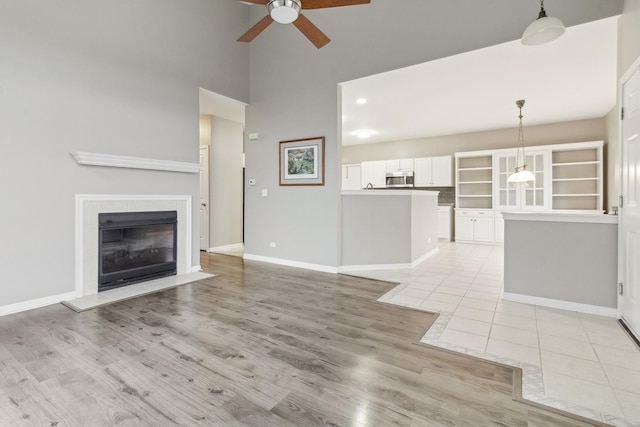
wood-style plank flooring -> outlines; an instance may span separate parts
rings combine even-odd
[[[514,400],[513,385],[519,373],[510,368],[415,344],[433,319],[431,314],[375,302],[376,298],[394,285],[389,283],[264,264],[223,255],[203,254],[201,263],[205,271],[217,274],[214,278],[76,314],[60,304],[0,318],[0,426],[284,426],[569,426],[590,424]]]

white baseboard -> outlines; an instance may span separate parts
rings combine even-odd
[[[196,265],[191,267],[191,272],[193,273],[202,271],[202,269],[201,265]]]
[[[244,248],[244,244],[242,243],[238,243],[234,244],[226,245],[223,246],[211,247],[206,250],[208,252],[224,251],[228,251],[243,250]]]
[[[504,292],[503,295],[503,300],[542,306],[547,307],[590,314],[618,318],[618,312],[617,308],[606,307],[558,300]]]
[[[74,299],[76,296],[76,291],[51,296],[7,305],[0,307],[0,316],[3,316],[20,312],[55,304],[65,300]]]
[[[379,264],[361,265],[357,265],[339,266],[339,272],[354,272],[372,270],[385,270],[408,269],[412,269],[412,263],[400,263],[396,264]]]
[[[383,270],[406,269],[410,269],[414,268],[426,259],[432,256],[440,250],[436,247],[419,258],[411,263],[385,264],[356,265],[351,265],[343,266],[339,267],[339,272],[352,272],[372,270]]]
[[[428,258],[434,255],[438,252],[439,252],[439,248],[437,247],[436,247],[419,258],[411,263],[411,267],[414,268]]]
[[[287,266],[300,268],[317,271],[338,274],[338,268],[329,266],[307,263],[275,258],[249,254],[245,253],[243,256],[244,259],[263,262]]]

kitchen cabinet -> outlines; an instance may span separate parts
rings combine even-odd
[[[410,158],[408,159],[404,159],[386,160],[386,173],[399,172],[414,172],[414,159]]]
[[[456,209],[455,218],[455,240],[459,242],[493,243],[495,239],[494,232],[494,212],[491,210],[460,210]]]
[[[446,239],[450,242],[452,239],[452,225],[453,221],[452,214],[452,206],[438,206],[437,212],[438,228],[438,238]]]
[[[453,186],[452,163],[452,156],[438,156],[436,157],[414,158],[415,186],[420,187],[427,187],[431,186],[438,187],[448,187]]]
[[[362,188],[361,181],[361,164],[355,164],[351,165],[342,165],[342,190],[357,190]]]
[[[495,195],[494,204],[494,209],[520,210],[535,211],[548,210],[550,205],[549,189],[551,180],[549,157],[549,150],[534,151],[528,150],[525,153],[527,169],[534,175],[536,181],[524,183],[509,183],[508,178],[514,171],[517,159],[516,152],[495,154],[493,159],[495,175],[493,181],[495,186],[493,191]]]
[[[362,188],[366,188],[368,184],[372,184],[374,188],[386,188],[386,171],[387,165],[385,159],[380,161],[369,161],[361,163],[361,184]]]

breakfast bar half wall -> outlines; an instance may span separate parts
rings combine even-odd
[[[617,316],[617,281],[618,216],[592,213],[548,213],[502,212],[505,223],[504,250],[504,290],[503,299],[508,300],[613,317]]]
[[[341,272],[381,269],[410,268],[418,264],[427,257],[436,252],[438,247],[437,222],[438,191],[394,190],[343,190],[341,194],[342,200],[342,261]]]

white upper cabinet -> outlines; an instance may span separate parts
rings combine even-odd
[[[427,157],[414,159],[415,174],[414,175],[414,185],[417,187],[448,187],[453,186],[452,167],[452,156],[439,156],[437,157]]]
[[[493,159],[495,175],[493,181],[495,186],[494,191],[494,209],[517,210],[525,209],[529,211],[536,210],[550,210],[550,173],[549,150],[533,151],[528,150],[525,152],[527,169],[534,174],[535,181],[526,183],[508,183],[508,177],[515,172],[516,162],[516,152],[495,154]]]
[[[410,172],[414,171],[414,159],[410,158],[411,159],[404,159],[386,160],[386,173],[401,172]]]
[[[342,190],[357,190],[362,188],[361,179],[361,164],[356,164],[352,165],[342,165]]]
[[[385,159],[380,161],[369,161],[361,163],[361,184],[362,188],[366,188],[370,184],[375,188],[382,188],[386,187],[386,163]]]

